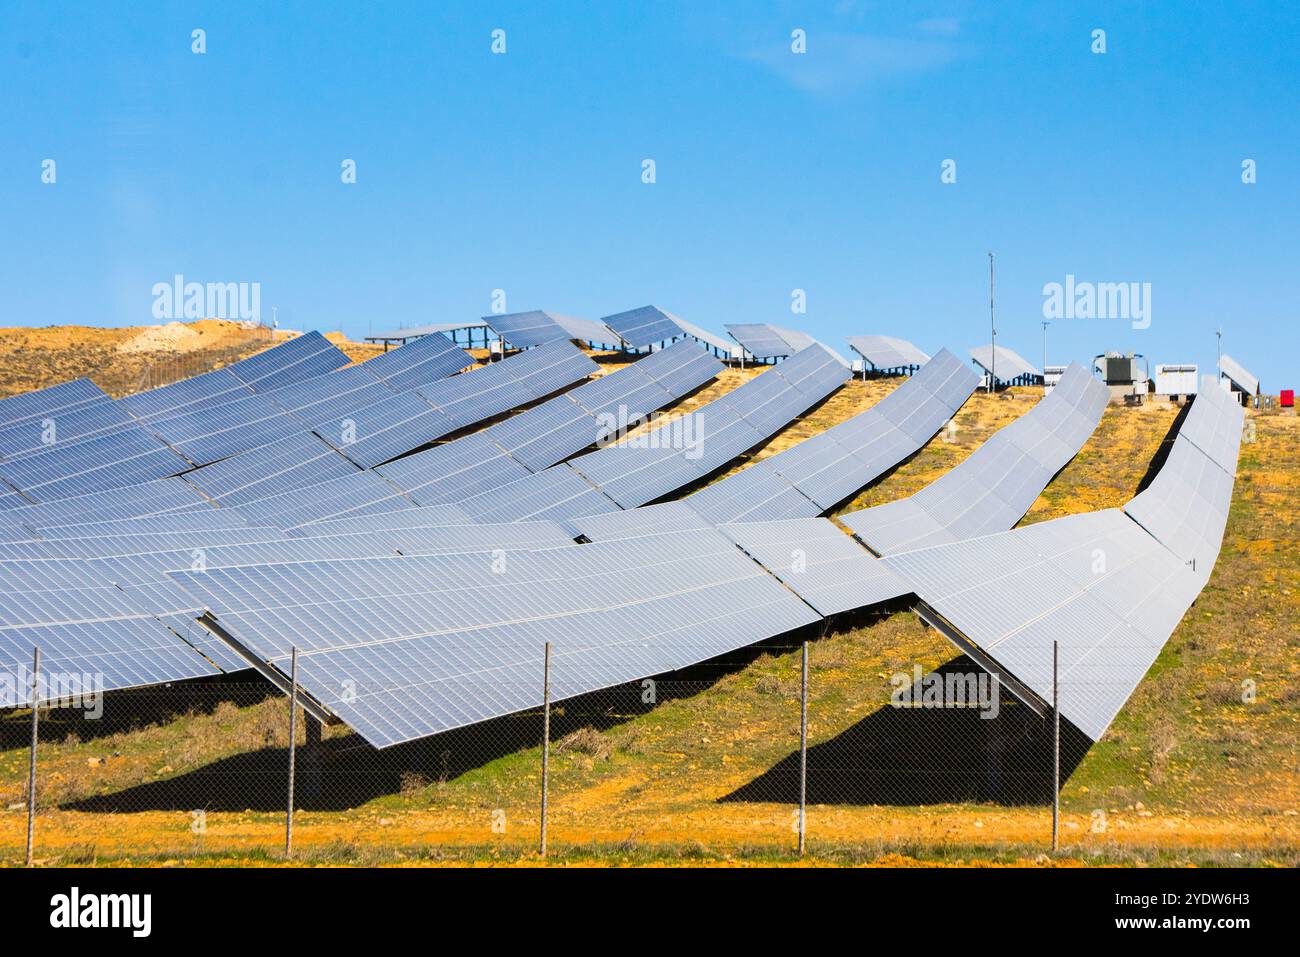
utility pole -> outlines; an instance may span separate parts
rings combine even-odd
[[[1216,371],[1216,378],[1221,381],[1222,378],[1221,362],[1222,354],[1221,344],[1222,334],[1221,327],[1216,330],[1216,344],[1217,348]]]
[[[989,255],[990,306],[991,341],[990,364],[989,393],[993,395],[996,385],[996,341],[995,308],[994,261],[994,255],[990,250]]]

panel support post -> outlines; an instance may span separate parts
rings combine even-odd
[[[32,714],[31,719],[31,733],[28,784],[28,811],[25,864],[30,867],[33,862],[34,832],[36,805],[36,769],[38,738],[40,649],[36,647],[33,654],[31,701]]]
[[[1060,782],[1060,723],[1059,700],[1059,641],[1053,641],[1053,780],[1052,852],[1057,853],[1059,846]]]
[[[549,694],[550,642],[546,642],[544,648],[543,689],[543,725],[541,803],[540,826],[540,856],[545,857],[547,852],[547,824],[549,773],[550,702]]]
[[[807,716],[808,694],[808,642],[804,641],[802,647],[801,715],[800,732],[800,772],[799,789],[798,852],[802,856],[805,852],[806,830],[806,792],[807,770]]]
[[[285,857],[292,857],[293,823],[295,800],[294,792],[295,782],[296,737],[298,693],[297,678],[297,651],[295,645],[291,650],[291,677],[289,741],[288,756],[288,779],[285,842]]]

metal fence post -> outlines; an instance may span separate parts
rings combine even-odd
[[[541,789],[540,852],[541,857],[545,857],[547,852],[547,829],[549,765],[550,706],[549,691],[550,642],[546,642],[544,650],[543,698],[542,782]]]
[[[37,758],[39,701],[38,702],[39,684],[40,648],[34,648],[31,700],[32,711],[28,787],[28,812],[25,866],[31,866],[33,861],[34,831],[36,804],[36,762]]]
[[[804,641],[802,647],[802,676],[801,699],[799,808],[799,818],[798,851],[801,856],[805,851],[806,823],[807,740],[808,667],[808,642]]]
[[[1059,702],[1059,642],[1054,640],[1053,645],[1053,751],[1053,805],[1052,828],[1052,850],[1055,854],[1059,848],[1060,780],[1060,725]]]
[[[297,665],[297,652],[296,646],[291,649],[291,681],[289,742],[288,761],[288,782],[285,848],[286,857],[292,857],[293,823],[295,800],[294,792],[295,782],[295,763],[297,695],[298,688],[296,679]]]

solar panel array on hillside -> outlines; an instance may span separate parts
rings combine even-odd
[[[1051,701],[1053,642],[1059,642],[1060,712],[1093,740],[1099,739],[1141,679],[1209,577],[1220,548],[1230,500],[1244,412],[1206,377],[1167,459],[1151,485],[1120,510],[1116,509],[1067,517],[981,538],[915,550],[884,558],[886,564],[905,579],[923,602],[921,612],[964,649],[1008,673],[1041,702]]]
[[[761,323],[726,324],[726,331],[752,356],[759,359],[778,358],[791,355],[798,350],[772,327]]]
[[[976,375],[945,349],[922,367],[920,371],[868,410],[782,452],[762,460],[688,497],[686,503],[714,523],[820,516],[923,446],[961,407],[979,382]]]
[[[1029,411],[982,443],[967,459],[912,496],[841,516],[841,520],[878,553],[886,554],[944,542],[960,540],[1009,529],[1021,519],[1053,477],[1072,459],[1096,428],[1110,396],[1104,384],[1075,362],[1071,364],[1052,391]]]

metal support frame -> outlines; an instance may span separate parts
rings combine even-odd
[[[297,686],[297,650],[295,645],[291,651],[291,675],[290,716],[288,760],[288,778],[285,846],[285,857],[292,857],[293,822],[295,799],[294,793],[295,779],[295,757],[298,701]]]
[[[547,824],[549,773],[550,702],[549,691],[549,678],[551,643],[546,642],[544,647],[543,678],[543,721],[542,754],[541,810],[540,823],[540,856],[545,857],[547,852]]]
[[[1053,726],[1053,803],[1052,826],[1052,850],[1055,854],[1059,848],[1060,786],[1060,723],[1059,700],[1059,641],[1053,640],[1053,699],[1052,704]]]
[[[807,769],[807,733],[808,687],[809,668],[808,663],[808,642],[804,641],[802,647],[801,717],[800,726],[800,774],[799,795],[798,850],[800,855],[804,855],[806,844],[806,797]]]
[[[36,647],[33,654],[31,705],[32,710],[28,786],[28,811],[25,864],[30,867],[33,862],[34,832],[36,805],[36,765],[38,741],[40,648]]]

